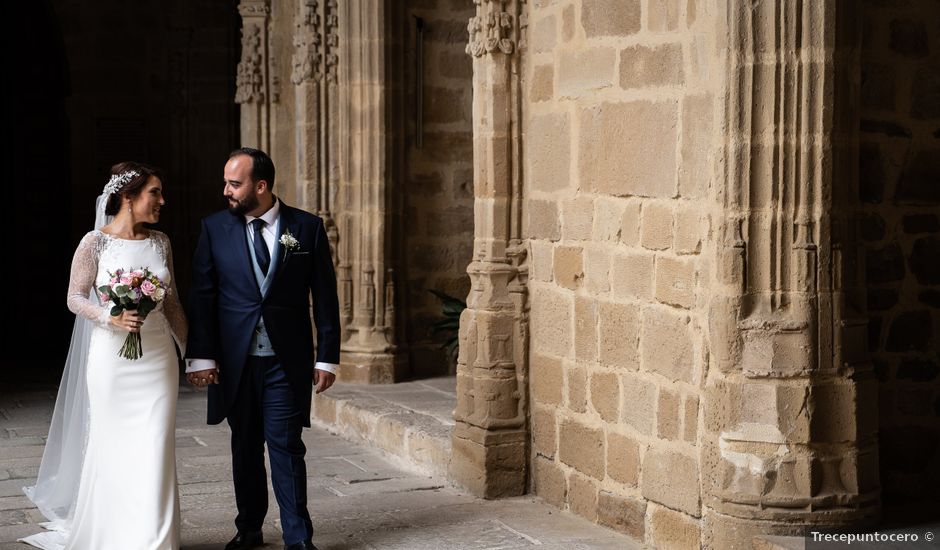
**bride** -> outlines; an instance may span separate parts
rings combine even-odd
[[[111,178],[97,201],[95,230],[84,236],[73,257],[67,304],[77,316],[70,349],[36,485],[24,490],[48,520],[45,531],[20,540],[43,549],[162,550],[179,548],[179,504],[175,460],[175,421],[179,373],[174,341],[184,351],[187,325],[174,285],[172,252],[166,234],[145,228],[143,224],[157,222],[164,202],[161,179],[154,168],[131,161],[114,165]],[[120,316],[110,316],[110,306],[102,303],[95,288],[111,281],[109,273],[145,267],[170,286],[165,298],[145,319],[132,311],[123,311]],[[140,332],[142,357],[134,361],[118,355],[128,334]]]

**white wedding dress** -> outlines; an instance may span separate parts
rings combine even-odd
[[[50,512],[34,494],[44,481],[42,468],[37,488],[27,488],[27,493],[51,521],[44,525],[48,530],[21,540],[45,550],[166,550],[179,548],[179,503],[175,459],[175,423],[179,373],[174,339],[185,349],[186,320],[173,284],[172,255],[167,236],[154,230],[145,240],[121,240],[97,230],[85,235],[73,258],[68,299],[69,309],[94,323],[88,346],[85,379],[87,383],[87,431],[80,476],[71,505]],[[142,357],[134,361],[117,355],[128,333],[107,323],[110,308],[90,298],[92,289],[109,282],[108,271],[146,267],[171,286],[166,298],[148,315],[141,329]],[[50,457],[50,461],[62,462],[60,471],[68,461],[64,458]]]

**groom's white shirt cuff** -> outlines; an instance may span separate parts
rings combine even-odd
[[[216,360],[206,359],[186,359],[186,373],[188,374],[193,372],[197,372],[205,370],[209,370],[217,368]]]
[[[322,362],[317,362],[315,365],[315,369],[322,370],[330,373],[335,374],[337,369],[339,365],[335,364],[328,363]]]
[[[216,369],[217,365],[215,360],[207,359],[187,359],[186,374],[205,370]],[[322,370],[330,373],[335,374],[338,367],[338,365],[324,362],[317,362],[315,365],[315,369]]]

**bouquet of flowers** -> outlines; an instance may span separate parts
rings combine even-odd
[[[145,318],[165,297],[167,290],[167,285],[147,268],[142,268],[134,270],[119,269],[112,274],[109,270],[110,282],[97,288],[103,304],[110,301],[113,305],[109,313],[113,316],[120,316],[124,310],[137,311],[140,316]],[[140,331],[129,333],[119,353],[120,356],[133,361],[143,356]]]

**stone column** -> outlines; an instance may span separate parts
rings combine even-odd
[[[467,52],[473,56],[473,91],[475,227],[474,258],[467,270],[472,282],[467,307],[460,319],[460,348],[457,371],[457,402],[451,469],[454,480],[478,495],[488,499],[525,493],[527,470],[527,328],[526,249],[521,237],[521,142],[520,51],[524,44],[525,20],[525,0],[476,0],[477,12],[468,25],[470,36]]]
[[[339,58],[337,111],[330,114],[337,116],[338,130],[329,138],[336,143],[321,146],[336,153],[341,183],[337,191],[335,212],[339,238],[336,244],[337,269],[343,331],[339,377],[346,382],[389,383],[401,379],[406,368],[406,357],[398,343],[395,286],[395,263],[399,257],[400,189],[402,161],[399,100],[396,65],[401,64],[400,41],[396,34],[404,24],[401,17],[401,2],[397,0],[349,0],[341,2],[332,1],[330,10],[338,10]],[[328,207],[333,199],[332,194],[320,192],[318,208]],[[326,161],[325,171],[330,174],[330,162]]]
[[[296,197],[301,208],[317,214],[324,219],[334,260],[338,261],[337,250],[338,233],[333,213],[339,177],[338,90],[338,11],[337,0],[300,0],[295,8],[291,81],[295,85],[294,110],[296,123],[294,151]]]
[[[241,144],[259,148],[273,155],[271,133],[272,123],[272,111],[271,104],[278,102],[279,84],[273,65],[275,60],[272,54],[270,26],[271,20],[271,9],[270,0],[241,0],[237,8],[242,18],[241,58],[237,66],[235,102],[241,105]]]
[[[856,95],[858,40],[853,3],[834,0],[728,0],[727,5],[727,90],[723,185],[716,193],[725,222],[718,228],[716,285],[709,312],[710,365],[706,380],[702,465],[706,547],[713,548],[749,548],[753,534],[798,534],[811,528],[852,525],[872,521],[879,511],[876,386],[866,354],[864,304],[855,222],[847,217],[855,173],[850,124]]]

